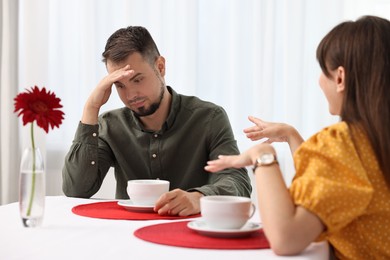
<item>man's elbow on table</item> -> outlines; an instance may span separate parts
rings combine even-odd
[[[97,191],[93,190],[95,189],[90,189],[89,191],[85,191],[85,189],[84,185],[78,185],[76,182],[71,184],[67,182],[64,179],[62,186],[62,190],[65,196],[70,197],[85,198],[89,198],[93,196]]]

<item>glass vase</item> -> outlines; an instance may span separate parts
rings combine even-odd
[[[38,227],[42,225],[44,215],[45,201],[45,175],[44,162],[39,148],[31,149],[33,148],[26,148],[22,156],[20,168],[19,189],[19,204],[20,214],[24,227]]]

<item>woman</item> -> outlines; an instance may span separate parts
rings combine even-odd
[[[366,16],[354,22],[343,22],[330,31],[321,41],[317,50],[317,58],[322,69],[319,82],[329,104],[330,114],[341,116],[341,122],[324,129],[304,142],[300,135],[292,126],[276,123],[269,123],[253,117],[248,118],[257,125],[244,130],[249,138],[256,140],[266,137],[269,141],[254,146],[239,156],[220,156],[217,160],[209,161],[205,169],[214,172],[224,168],[254,165],[254,171],[258,193],[259,206],[265,233],[275,253],[283,255],[297,254],[314,241],[327,240],[334,249],[335,256],[340,259],[390,259],[390,21],[378,17]],[[293,154],[296,173],[289,190],[286,186],[276,159],[276,151],[269,143],[284,141],[288,143]]]

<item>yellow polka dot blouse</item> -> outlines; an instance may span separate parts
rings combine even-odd
[[[300,205],[317,215],[326,226],[326,230],[317,240],[327,240],[334,247],[337,259],[390,259],[390,190],[387,186],[369,141],[364,132],[355,128],[352,139],[351,130],[345,122],[341,122],[324,129],[313,136],[301,145],[294,154],[296,174],[289,189],[296,205]]]

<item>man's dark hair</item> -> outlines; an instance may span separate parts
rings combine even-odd
[[[129,27],[120,29],[113,33],[109,38],[106,43],[105,50],[102,54],[103,58],[103,62],[107,63],[108,59],[114,63],[118,63],[123,61],[130,55],[137,52],[141,54],[141,55],[149,64],[153,65],[156,60],[160,55],[157,47],[153,39],[147,29],[143,27],[139,26],[129,26]]]

